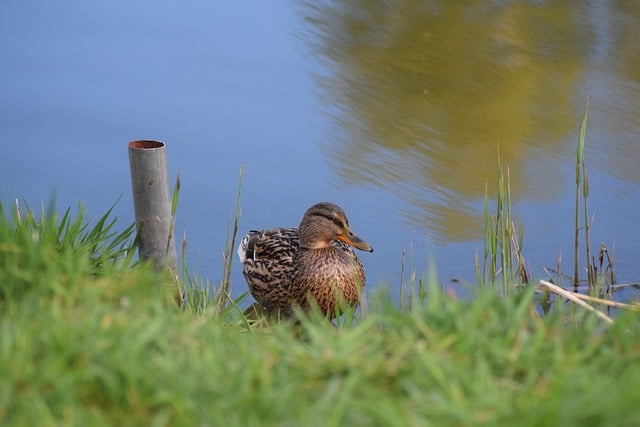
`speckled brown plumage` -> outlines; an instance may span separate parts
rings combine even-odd
[[[281,228],[249,232],[241,241],[238,251],[243,267],[243,272],[253,296],[268,311],[286,316],[290,315],[295,305],[307,310],[313,304],[317,304],[324,314],[331,318],[341,311],[341,304],[356,305],[365,285],[365,274],[363,265],[349,245],[371,252],[373,249],[350,230],[345,213],[339,206],[327,202],[314,205],[305,212],[299,228]]]

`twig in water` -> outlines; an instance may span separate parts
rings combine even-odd
[[[569,292],[562,288],[544,280],[540,280],[539,284],[547,288],[553,292],[557,294],[562,296],[594,313],[599,317],[608,323],[613,323],[613,319],[608,316],[600,311],[594,308],[588,304],[578,297],[576,293]]]

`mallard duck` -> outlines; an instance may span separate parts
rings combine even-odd
[[[357,304],[365,284],[365,276],[364,267],[350,246],[365,251],[372,252],[373,248],[351,231],[346,215],[342,208],[332,203],[323,202],[314,205],[306,211],[298,228],[280,228],[257,231],[251,231],[243,237],[238,248],[238,254],[242,263],[243,273],[253,296],[268,312],[285,316],[291,315],[296,305],[306,311],[315,303],[326,317],[333,318],[339,313],[342,303],[352,306]]]

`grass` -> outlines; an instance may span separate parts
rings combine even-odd
[[[231,302],[224,313],[212,308],[206,298],[190,297],[198,302],[180,308],[174,301],[175,287],[170,277],[142,264],[132,264],[128,248],[134,238],[130,233],[114,233],[115,223],[107,214],[90,227],[81,213],[73,220],[68,211],[59,218],[51,206],[39,215],[13,208],[11,213],[0,207],[0,424],[5,425],[225,425],[421,425],[638,425],[640,329],[636,312],[624,311],[608,326],[586,311],[555,310],[541,318],[536,312],[533,288],[499,297],[490,287],[481,288],[471,300],[456,300],[440,292],[434,278],[419,282],[420,291],[406,290],[414,297],[400,310],[382,291],[371,298],[365,314],[332,328],[317,314],[301,319],[300,323],[281,322],[267,329],[251,328]]]

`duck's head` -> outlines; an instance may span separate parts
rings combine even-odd
[[[314,205],[307,210],[303,217],[298,230],[301,247],[311,249],[317,249],[331,246],[331,240],[339,240],[358,249],[369,252],[373,252],[373,248],[367,243],[356,235],[349,227],[348,220],[343,209],[333,203],[323,202]]]

